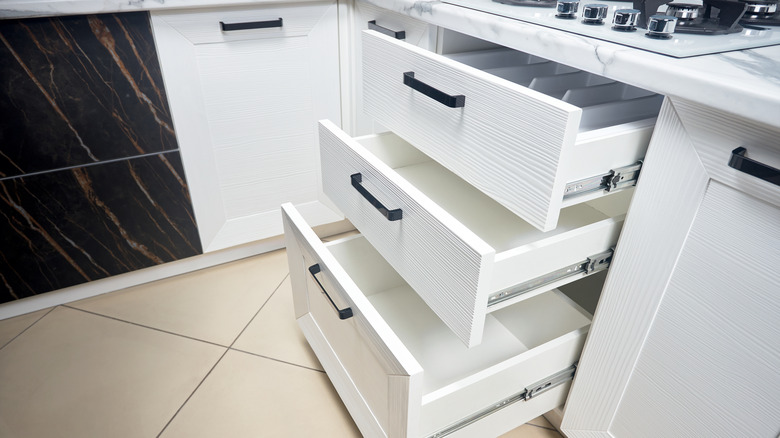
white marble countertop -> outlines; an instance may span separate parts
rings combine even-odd
[[[660,93],[679,97],[720,109],[780,128],[780,46],[776,46],[680,59],[581,36],[437,1],[393,0],[365,0],[371,3],[427,22],[508,46],[578,68]],[[266,0],[0,0],[0,18],[201,7],[228,6],[274,3]]]

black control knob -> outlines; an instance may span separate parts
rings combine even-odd
[[[631,32],[636,30],[636,26],[640,15],[640,11],[636,9],[617,9],[613,17],[613,25],[612,29],[618,31]]]
[[[583,9],[582,18],[582,22],[586,24],[597,25],[602,25],[609,9],[608,5],[602,4],[586,4]]]
[[[577,10],[578,12],[579,0],[557,0],[557,10],[556,17],[566,19],[572,19],[576,18]]]
[[[677,17],[666,15],[657,14],[649,17],[649,18],[646,36],[651,38],[660,39],[671,39],[677,23]]]

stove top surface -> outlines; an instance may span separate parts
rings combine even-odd
[[[447,3],[560,30],[674,57],[680,58],[740,50],[773,45],[780,45],[780,26],[766,26],[755,24],[738,32],[724,35],[707,35],[687,34],[675,32],[670,39],[647,38],[647,29],[637,28],[633,33],[612,30],[612,21],[615,11],[619,9],[632,9],[632,2],[588,0],[580,0],[579,9],[576,19],[563,19],[556,17],[556,7],[521,6],[501,3],[491,0],[441,0]],[[608,11],[603,25],[583,24],[582,13],[585,6],[592,3],[608,5]]]

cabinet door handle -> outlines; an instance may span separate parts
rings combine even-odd
[[[388,36],[401,40],[405,39],[406,35],[405,36],[405,31],[401,30],[402,31],[394,31],[385,27],[376,24],[376,20],[368,21],[368,29],[376,31]]]
[[[344,320],[349,318],[353,316],[352,308],[348,307],[343,309],[339,309],[317,277],[316,278],[316,274],[322,271],[319,264],[314,264],[308,268],[311,275],[323,293],[328,299],[336,311],[339,317],[339,319]]]
[[[745,154],[747,151],[745,147],[738,147],[732,151],[731,157],[728,163],[729,166],[735,169],[774,184],[780,186],[780,169],[775,168],[773,167],[746,157]]]
[[[278,27],[283,27],[283,18],[279,18],[275,20],[260,21],[227,23],[222,21],[219,22],[222,32],[231,31],[253,29],[271,28]]]
[[[465,106],[465,95],[449,95],[415,78],[415,72],[404,72],[403,83],[413,89],[425,95],[450,108],[460,108]]]
[[[352,186],[373,206],[385,217],[390,221],[396,221],[402,219],[402,210],[400,209],[389,210],[365,188],[362,185],[362,174],[357,173],[350,176]]]

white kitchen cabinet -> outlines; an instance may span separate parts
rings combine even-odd
[[[154,11],[151,17],[164,78],[204,251],[208,252],[282,234],[282,224],[278,206],[285,202],[293,202],[312,225],[334,222],[343,218],[321,194],[316,121],[325,118],[340,124],[338,17],[336,1],[311,3],[269,4],[253,7]],[[248,29],[230,30],[237,23],[251,23]]]
[[[780,277],[776,271],[780,263],[780,154],[780,130],[678,99],[666,100],[619,246],[620,251],[613,262],[564,414],[562,428],[569,438],[690,436],[723,437],[747,436],[774,438],[780,433]],[[735,149],[745,147],[747,156],[758,163],[755,168],[775,167],[773,183],[728,166]]]

